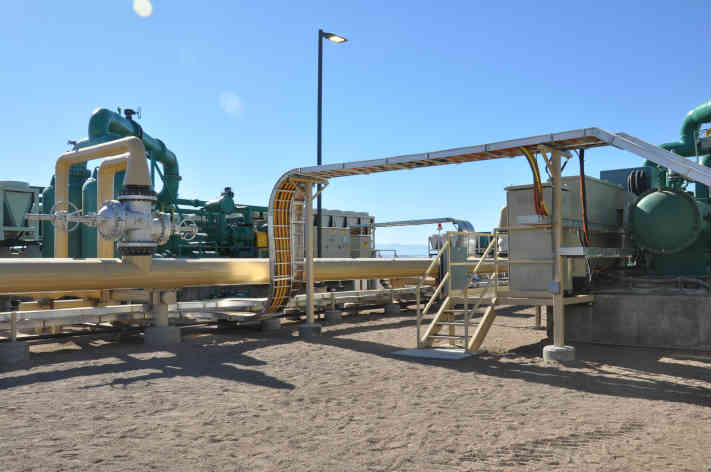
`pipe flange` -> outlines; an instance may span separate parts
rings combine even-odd
[[[144,243],[133,242],[129,243],[118,243],[118,251],[121,256],[150,256],[156,253],[156,247],[154,243]]]
[[[141,201],[154,202],[158,199],[156,198],[158,197],[152,196],[130,194],[128,195],[119,195],[118,200],[122,202],[129,201]]]
[[[123,187],[119,194],[119,200],[121,200],[121,197],[128,196],[137,196],[152,197],[155,201],[157,193],[148,186],[127,185]]]

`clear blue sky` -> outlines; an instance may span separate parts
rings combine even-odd
[[[180,158],[182,197],[211,199],[231,184],[240,203],[265,204],[274,182],[286,169],[315,163],[316,32],[319,27],[345,35],[350,41],[342,45],[325,43],[324,162],[331,163],[437,150],[591,126],[630,133],[654,143],[676,140],[684,113],[710,96],[709,0],[572,2],[568,1],[354,2],[259,2],[154,0],[152,16],[143,19],[134,12],[131,0],[45,1],[4,2],[0,17],[1,81],[2,179],[18,179],[37,185],[48,184],[56,157],[67,148],[66,139],[84,138],[92,109],[143,106],[143,129],[164,141]],[[496,224],[506,185],[529,183],[530,172],[522,158],[333,180],[323,198],[327,208],[368,211],[379,220],[448,216],[469,219],[482,231]],[[588,173],[597,177],[599,170],[639,165],[639,159],[620,151],[598,150],[588,153]],[[378,247],[395,241],[424,244],[433,227],[378,231]],[[575,174],[575,164],[565,172]]]

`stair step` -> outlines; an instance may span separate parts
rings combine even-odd
[[[464,322],[458,321],[439,321],[435,324],[439,325],[452,326],[464,326]]]
[[[431,335],[427,338],[430,339],[443,339],[456,340],[460,340],[466,338],[462,335],[463,336],[453,335]]]

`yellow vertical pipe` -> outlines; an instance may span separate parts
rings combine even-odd
[[[128,154],[104,159],[101,164],[97,176],[97,204],[100,208],[106,201],[113,199],[115,190],[114,185],[114,178],[115,174],[126,169],[128,161]],[[97,258],[110,258],[114,257],[114,242],[104,240],[97,231]]]

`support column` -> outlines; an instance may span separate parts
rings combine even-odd
[[[300,336],[307,339],[321,332],[321,325],[315,323],[314,310],[314,285],[313,266],[314,248],[313,235],[314,231],[313,218],[313,183],[304,181],[303,185],[305,205],[304,237],[305,253],[306,297],[306,323],[300,325],[298,329]]]
[[[535,316],[533,329],[539,330],[543,329],[542,322],[542,306],[540,305],[536,305],[535,308]]]
[[[395,303],[394,294],[393,290],[391,288],[390,293],[390,302],[385,305],[384,308],[384,314],[399,314],[401,310],[400,308],[400,304],[399,303]]]
[[[552,149],[551,155],[553,198],[553,206],[552,225],[554,242],[553,247],[555,266],[554,280],[550,290],[553,295],[554,343],[543,348],[543,360],[566,361],[571,361],[575,359],[575,349],[571,346],[565,346],[565,325],[563,293],[564,274],[563,269],[563,259],[560,253],[563,235],[562,210],[561,165],[561,153]]]
[[[265,319],[260,322],[260,327],[261,331],[270,331],[279,330],[281,327],[281,318],[277,317]]]
[[[10,341],[6,342],[0,343],[0,365],[12,365],[29,361],[29,345],[25,342],[17,341],[17,336],[16,321],[17,313],[12,311],[10,321]]]
[[[167,346],[177,344],[181,342],[181,334],[179,326],[169,326],[169,316],[168,305],[176,303],[176,293],[173,291],[163,291],[155,290],[152,294],[152,304],[151,309],[152,327],[145,328],[144,337],[144,343],[148,345],[163,346]]]
[[[330,297],[330,309],[326,310],[324,315],[326,321],[331,323],[340,322],[342,318],[342,314],[341,311],[336,309],[336,299],[335,292],[331,292]]]

